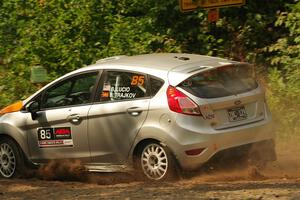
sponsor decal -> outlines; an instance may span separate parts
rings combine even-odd
[[[111,87],[111,93],[112,95],[110,96],[116,99],[131,99],[135,98],[136,94],[136,93],[131,92],[130,93],[131,89],[130,87]]]
[[[73,145],[73,141],[70,127],[56,127],[54,128],[39,128],[37,129],[38,139],[38,144],[40,148],[59,147],[72,147]]]
[[[207,120],[211,119],[214,119],[215,117],[215,115],[213,111],[209,105],[210,104],[204,104],[206,105],[201,105],[200,108],[200,110],[202,114],[204,119],[209,119]]]
[[[109,92],[107,91],[103,91],[101,95],[101,98],[108,98],[109,96]]]

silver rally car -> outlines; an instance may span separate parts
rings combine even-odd
[[[195,170],[215,156],[228,150],[239,151],[243,147],[250,149],[252,145],[258,146],[257,151],[263,154],[256,155],[262,160],[270,161],[275,159],[272,125],[271,116],[266,103],[263,89],[256,81],[252,65],[245,63],[236,62],[214,57],[190,54],[175,54],[164,53],[133,56],[119,56],[99,60],[96,64],[82,68],[67,74],[50,83],[25,100],[9,106],[1,110],[0,117],[0,173],[2,177],[9,178],[24,173],[28,166],[44,164],[54,159],[73,159],[80,160],[88,170],[93,172],[135,170],[146,178],[153,180],[164,180],[174,176],[175,169],[190,170]]]

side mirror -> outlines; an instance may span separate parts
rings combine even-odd
[[[37,112],[39,111],[39,103],[35,101],[33,101],[29,103],[26,105],[26,111],[30,112],[31,114],[32,120],[35,120],[38,116]]]

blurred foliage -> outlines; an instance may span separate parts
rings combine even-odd
[[[300,134],[300,116],[299,112],[300,108],[300,2],[291,7],[289,12],[282,12],[279,16],[275,24],[286,28],[287,32],[280,37],[277,42],[270,46],[265,48],[264,50],[274,54],[269,59],[271,64],[274,68],[269,73],[270,87],[269,98],[270,104],[274,114],[276,124],[279,124],[280,132],[289,134],[286,135],[291,135],[291,133],[295,133]]]
[[[13,102],[18,100],[26,98],[26,96],[24,95],[32,94],[37,88],[33,85],[26,79],[25,80],[22,76],[18,76],[13,73],[8,71],[4,71],[3,69],[4,68],[0,69],[0,105],[8,105]]]
[[[292,0],[251,0],[241,7],[221,8],[220,13],[221,18],[215,23],[208,23],[207,18],[207,11],[202,9],[184,14],[179,11],[178,0],[161,1],[153,0],[140,1],[135,0],[6,0],[0,2],[0,107],[24,98],[38,88],[30,82],[30,67],[38,65],[44,66],[49,73],[50,79],[54,79],[61,75],[105,57],[124,54],[129,55],[158,52],[182,52],[203,54],[223,57],[240,61],[246,61],[254,63],[258,66],[261,72],[267,75],[270,81],[269,88],[269,101],[277,119],[284,118],[285,127],[294,123],[299,124],[299,118],[296,114],[300,104],[299,67],[300,35],[299,2]]]

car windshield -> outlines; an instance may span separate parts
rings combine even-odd
[[[255,79],[255,74],[252,66],[247,64],[240,64],[238,65],[230,65],[219,67],[215,69],[202,72],[191,77],[183,81],[179,86],[188,92],[198,97],[203,98],[215,98],[227,96],[234,95],[252,90],[258,87],[257,83]]]

